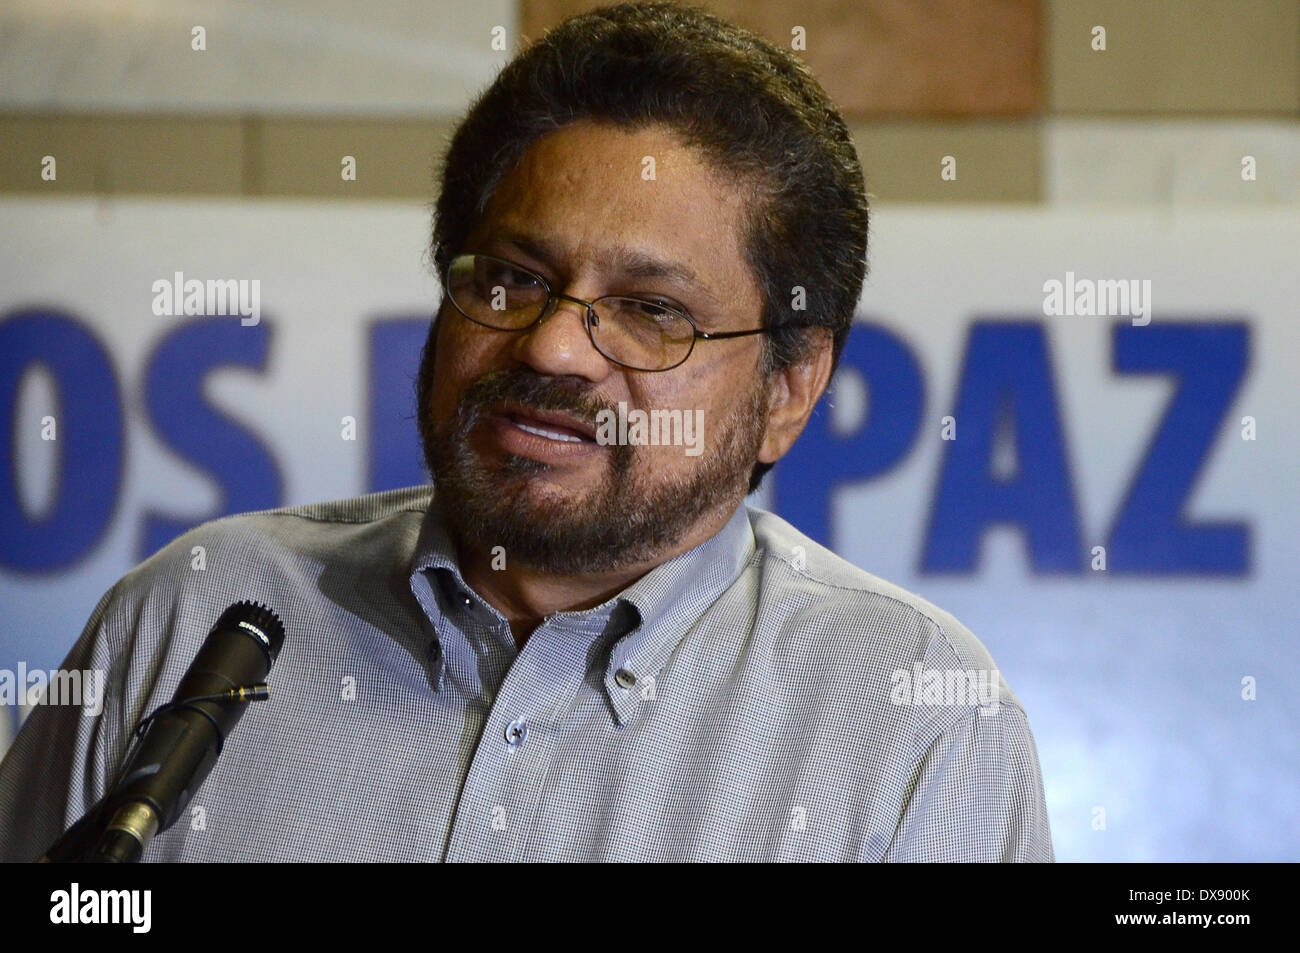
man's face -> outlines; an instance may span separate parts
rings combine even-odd
[[[584,308],[558,301],[530,331],[500,331],[473,324],[444,299],[422,365],[421,433],[441,512],[459,538],[486,548],[504,546],[507,557],[544,572],[571,574],[617,570],[652,560],[687,539],[692,528],[730,514],[745,490],[766,426],[766,391],[760,380],[761,336],[698,342],[686,363],[661,373],[636,371],[611,363],[594,348],[584,326]],[[643,296],[688,312],[702,331],[744,330],[761,326],[762,296],[742,252],[744,193],[662,126],[631,130],[580,121],[538,140],[500,184],[462,251],[505,258],[543,276],[554,290],[589,301],[607,295]],[[628,411],[676,411],[703,424],[694,456],[681,445],[603,445],[594,438],[599,411],[617,412],[621,402]]]

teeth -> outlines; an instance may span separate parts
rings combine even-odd
[[[566,442],[583,442],[581,438],[573,435],[550,431],[516,422],[515,424],[518,428],[530,433],[550,439]]]

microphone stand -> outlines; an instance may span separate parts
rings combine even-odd
[[[171,824],[161,826],[159,808],[149,800],[119,796],[116,784],[113,790],[93,806],[39,857],[38,863],[138,863],[153,837]],[[178,709],[191,709],[210,721],[212,717],[199,706],[200,702],[244,703],[269,699],[269,691],[266,684],[237,687],[217,694],[197,696],[164,704],[140,722],[134,733],[138,743],[159,714]],[[129,767],[134,750],[123,761]]]
[[[39,859],[38,863],[76,863],[87,862],[87,856],[102,835],[109,798],[105,796],[63,834]]]

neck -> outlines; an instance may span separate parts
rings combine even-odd
[[[736,506],[712,511],[695,524],[678,542],[645,560],[612,570],[577,574],[557,574],[514,562],[499,570],[492,569],[493,556],[490,550],[462,539],[454,539],[462,576],[468,585],[507,620],[519,648],[548,615],[564,611],[581,611],[604,603],[656,567],[712,538],[729,520]]]

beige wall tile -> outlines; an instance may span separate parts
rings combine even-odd
[[[1139,113],[1245,115],[1300,113],[1300,3],[1290,0],[1049,0],[1047,9],[1048,103],[1051,112],[1069,114]],[[1106,51],[1096,53],[1091,46],[1093,26],[1106,28]]]
[[[1049,202],[1055,204],[1154,206],[1174,209],[1209,204],[1250,209],[1287,205],[1300,210],[1300,123],[1282,120],[1214,120],[1115,117],[1061,119],[1046,124],[1044,136]],[[1242,164],[1246,156],[1254,160],[1253,168]],[[1253,170],[1253,179],[1242,175]]]
[[[0,109],[29,112],[223,114],[451,115],[463,108],[475,91],[490,81],[515,46],[517,0],[384,0],[375,3],[310,0],[200,0],[0,0]],[[206,31],[206,50],[192,50],[192,30],[199,25]],[[506,50],[494,50],[492,30],[498,26],[506,30]]]
[[[256,149],[252,153],[258,166],[255,175],[250,174],[249,190],[254,193],[346,198],[413,197],[433,197],[435,164],[442,154],[451,123],[424,119],[381,119],[287,118],[267,117],[255,122]],[[356,161],[356,180],[349,181],[342,179],[342,157],[351,155]]]
[[[435,170],[453,126],[450,121],[365,119],[253,117],[214,120],[190,117],[0,116],[0,133],[10,145],[0,160],[0,190],[14,192],[180,193],[351,198],[415,198],[432,201],[436,193]],[[853,129],[872,195],[883,201],[1038,201],[1042,195],[1040,129],[1034,121],[1002,120],[956,122],[889,120],[856,124]],[[55,183],[40,182],[40,157],[52,153],[59,164]],[[941,159],[953,155],[958,175],[953,182],[941,179]],[[357,180],[343,180],[341,161],[346,154],[356,158]]]
[[[853,124],[852,129],[873,201],[904,202],[1036,202],[1042,199],[1044,187],[1041,166],[1041,131],[1033,121],[984,121],[980,122],[888,122]],[[956,179],[949,181],[942,179],[943,160],[947,155],[955,159]]]
[[[9,115],[0,116],[0,136],[6,144],[0,155],[0,188],[13,192],[95,192],[133,194],[227,194],[240,191],[243,144],[239,119],[210,117]],[[48,182],[41,179],[41,161],[46,154],[55,157],[57,178]]]
[[[1041,0],[802,0],[798,2],[755,2],[751,0],[707,0],[702,5],[789,50],[794,26],[805,27],[807,49],[798,53],[842,110],[849,116],[1031,114],[1041,108]],[[533,39],[568,15],[602,5],[601,0],[521,0],[521,32]]]

